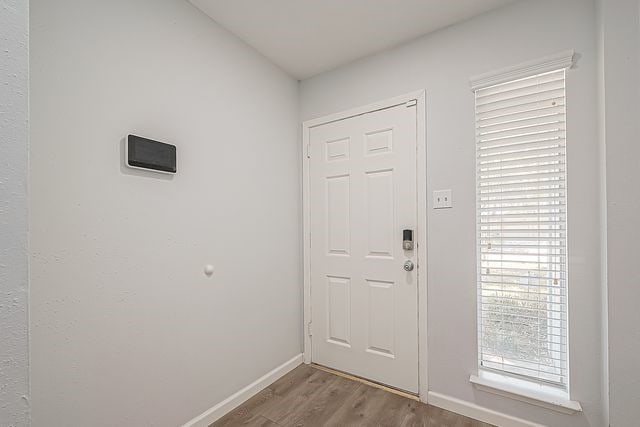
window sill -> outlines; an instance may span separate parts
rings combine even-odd
[[[579,402],[570,400],[567,393],[554,387],[544,385],[490,372],[480,371],[478,375],[470,375],[470,382],[479,390],[510,398],[563,413],[568,414],[573,414],[577,412],[581,412],[582,408]]]

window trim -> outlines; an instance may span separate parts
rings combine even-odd
[[[477,375],[471,375],[469,381],[479,390],[506,397],[566,414],[574,414],[582,411],[581,405],[578,401],[570,400],[569,393],[559,388],[549,385],[545,385],[538,382],[512,377],[506,374],[491,372],[480,369]]]
[[[504,68],[475,76],[470,79],[470,85],[472,92],[480,89],[514,80],[530,77],[535,75],[562,69],[568,69],[572,67],[574,63],[574,56],[575,52],[571,50],[564,51],[535,60],[524,62],[514,66]]]

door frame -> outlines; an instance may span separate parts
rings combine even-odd
[[[312,362],[312,341],[309,328],[311,320],[311,279],[310,274],[311,262],[310,239],[310,161],[309,156],[310,132],[311,128],[330,123],[416,101],[417,127],[417,231],[417,273],[418,295],[418,378],[420,400],[426,403],[428,391],[427,370],[427,213],[427,161],[426,138],[426,90],[417,90],[403,95],[303,122],[302,127],[303,136],[302,141],[303,189],[303,224],[304,292],[303,296],[304,304],[303,312],[304,358],[304,363],[308,364]]]

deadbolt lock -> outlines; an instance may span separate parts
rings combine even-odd
[[[403,249],[406,250],[414,250],[413,231],[412,229],[406,229],[404,230],[403,231]]]

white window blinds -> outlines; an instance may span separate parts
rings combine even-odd
[[[566,182],[565,69],[476,89],[477,181],[478,310],[479,365],[481,369],[495,370],[539,381],[567,388],[567,319]]]

